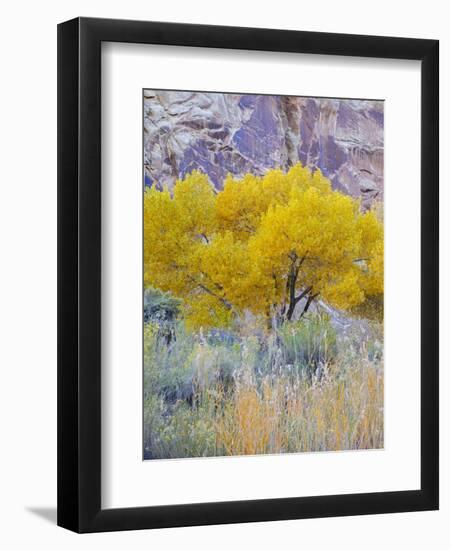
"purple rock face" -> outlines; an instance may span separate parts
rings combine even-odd
[[[145,184],[172,187],[176,179],[196,169],[207,173],[213,185],[220,190],[227,173],[239,177],[248,172],[261,175],[271,168],[278,167],[286,171],[298,161],[312,169],[320,168],[336,188],[352,195],[361,197],[365,205],[370,205],[373,200],[383,198],[383,154],[384,114],[382,101],[314,98],[279,96],[144,90],[144,158]]]

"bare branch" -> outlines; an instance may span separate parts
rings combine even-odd
[[[307,287],[303,292],[302,290],[301,294],[296,297],[295,298],[295,304],[296,304],[303,298],[312,290],[312,286],[309,287]]]
[[[320,293],[316,293],[314,294],[309,296],[304,308],[300,316],[300,319],[306,314],[310,306],[313,301],[319,294]]]

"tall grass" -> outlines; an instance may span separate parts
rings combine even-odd
[[[320,451],[379,448],[383,446],[383,385],[381,372],[369,365],[359,367],[347,372],[339,379],[327,378],[311,384],[304,379],[293,381],[282,377],[274,380],[264,380],[260,391],[251,385],[238,386],[233,399],[225,403],[223,409],[216,419],[215,426],[218,446],[228,455]]]
[[[145,458],[170,458],[304,452],[381,448],[383,444],[383,378],[382,333],[377,324],[365,325],[338,337],[329,320],[321,316],[311,316],[306,320],[286,324],[278,331],[267,334],[248,329],[235,334],[217,331],[206,334],[188,334],[181,323],[173,324],[170,339],[157,323],[146,322],[144,338],[144,440]]]

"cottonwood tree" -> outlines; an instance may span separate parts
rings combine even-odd
[[[170,293],[182,299],[185,320],[191,328],[227,326],[247,310],[271,323],[281,323],[305,315],[313,302],[319,299],[339,309],[348,310],[360,307],[368,300],[381,300],[383,293],[383,225],[375,211],[361,212],[360,201],[332,189],[330,182],[319,170],[312,172],[298,164],[285,173],[274,168],[261,178],[249,174],[238,180],[228,175],[221,191],[216,193],[205,174],[195,171],[175,183],[172,195],[168,190],[159,191],[154,187],[145,191],[144,202],[144,283]]]

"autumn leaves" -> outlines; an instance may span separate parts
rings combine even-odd
[[[216,193],[205,174],[195,171],[176,183],[172,193],[151,188],[144,192],[144,283],[171,293],[183,300],[183,313],[187,327],[195,328],[226,327],[247,311],[263,319],[281,323],[285,320],[299,317],[315,300],[320,299],[340,309],[347,310],[361,305],[369,298],[383,296],[383,225],[375,211],[361,212],[359,201],[332,189],[329,180],[318,170],[313,173],[298,164],[285,173],[273,169],[261,178],[248,174],[239,180],[228,175],[222,190]]]

